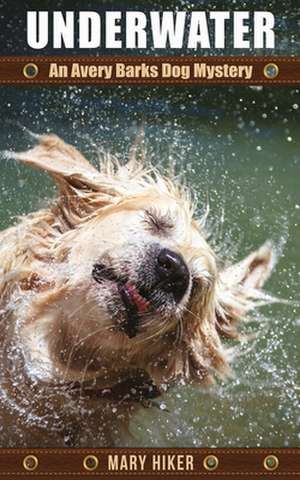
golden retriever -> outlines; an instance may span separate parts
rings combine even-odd
[[[18,224],[0,233],[0,302],[1,336],[0,356],[1,370],[0,400],[1,406],[1,446],[100,446],[121,444],[122,432],[127,430],[130,416],[138,405],[151,405],[151,401],[176,383],[210,384],[215,375],[226,376],[229,372],[230,349],[225,346],[222,338],[238,338],[237,321],[258,304],[269,300],[260,289],[272,269],[274,256],[270,245],[266,244],[237,264],[223,269],[207,241],[203,222],[195,217],[189,190],[132,158],[123,166],[110,156],[103,160],[98,171],[77,150],[54,135],[46,135],[39,138],[39,144],[27,152],[15,154],[15,158],[22,163],[48,172],[56,182],[59,191],[58,200],[49,207],[24,217]]]

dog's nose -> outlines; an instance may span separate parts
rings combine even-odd
[[[157,271],[161,288],[168,293],[172,293],[176,302],[180,301],[184,295],[189,285],[189,280],[190,276],[188,268],[185,262],[182,257],[178,254],[168,249],[162,249],[159,254],[157,258]]]

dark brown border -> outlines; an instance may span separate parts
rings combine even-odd
[[[106,85],[193,85],[280,85],[295,85],[300,84],[300,57],[276,56],[255,57],[251,56],[244,57],[230,56],[223,57],[219,56],[208,56],[204,57],[196,56],[100,56],[96,57],[88,56],[32,56],[0,57],[0,85],[62,85],[66,84]],[[215,77],[211,79],[207,78],[196,78],[192,75],[190,79],[174,78],[162,78],[161,71],[161,63],[169,63],[173,65],[189,65],[192,72],[194,63],[204,63],[210,66],[222,65],[239,66],[244,65],[253,67],[253,73],[250,79],[242,78]],[[69,73],[73,63],[90,66],[94,65],[98,66],[105,64],[113,67],[113,73],[111,79],[95,78],[71,78],[70,74],[65,78],[49,78],[49,69],[51,62],[67,66]],[[115,74],[115,63],[122,63],[136,66],[142,63],[150,64],[158,67],[159,73],[156,78],[117,78]],[[266,78],[263,67],[272,62],[278,66],[279,72],[275,78]],[[24,75],[24,67],[29,63],[34,63],[38,68],[38,73],[32,80]]]
[[[248,449],[221,449],[149,448],[137,448],[133,449],[117,448],[113,449],[0,449],[0,476],[8,478],[33,477],[39,479],[47,477],[90,478],[98,477],[111,478],[156,478],[162,476],[174,479],[183,477],[202,478],[210,477],[219,479],[240,478],[247,479],[277,477],[283,479],[300,477],[300,449],[295,448],[277,449],[260,449],[256,448]],[[152,471],[152,455],[183,455],[184,459],[188,455],[193,456],[193,471],[184,470],[170,470]],[[130,455],[146,455],[145,467],[143,471],[128,470],[108,471],[108,459],[109,455],[117,455],[120,460],[123,454],[128,459]],[[100,463],[94,472],[88,472],[84,469],[83,460],[88,455],[96,455]],[[23,466],[23,460],[29,454],[37,456],[38,466],[33,472],[27,472]],[[279,465],[275,471],[267,471],[264,465],[264,459],[269,455],[275,455],[279,461]],[[215,455],[218,460],[218,467],[213,471],[206,471],[203,462],[207,455]]]

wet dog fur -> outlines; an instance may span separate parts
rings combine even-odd
[[[203,220],[196,218],[188,189],[133,158],[124,166],[111,156],[102,160],[99,171],[75,149],[54,135],[40,136],[38,145],[26,152],[15,154],[15,159],[24,164],[47,172],[58,185],[58,199],[48,207],[22,218],[18,224],[0,233],[0,307],[1,329],[0,359],[2,376],[1,385],[1,422],[3,427],[2,446],[102,446],[122,444],[122,431],[127,431],[130,416],[140,404],[149,405],[153,399],[177,383],[211,384],[216,376],[224,377],[230,373],[230,351],[223,339],[238,339],[237,323],[252,309],[269,298],[260,290],[273,267],[274,257],[271,246],[267,243],[240,262],[224,269],[208,243]],[[183,286],[176,280],[167,285],[157,273],[157,263],[162,251],[171,252],[185,269]]]

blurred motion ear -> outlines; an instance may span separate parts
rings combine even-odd
[[[275,256],[274,251],[270,242],[267,242],[257,250],[253,252],[240,262],[228,268],[221,273],[221,280],[227,287],[240,285],[246,288],[252,288],[257,289],[261,288],[270,275],[271,272],[275,263]]]
[[[87,188],[93,190],[99,190],[99,173],[85,158],[77,149],[61,140],[58,136],[52,134],[50,135],[43,135],[39,137],[39,144],[33,148],[25,152],[15,153],[14,158],[23,163],[47,172],[54,178],[60,187],[67,184],[78,189],[83,188]]]
[[[218,332],[223,336],[230,338],[238,338],[238,333],[236,327],[237,322],[250,310],[254,309],[259,304],[265,304],[272,303],[275,299],[263,292],[261,288],[269,276],[275,264],[275,254],[273,249],[271,243],[267,242],[240,262],[224,270],[220,275],[220,279],[217,290],[217,298],[216,319]]]
[[[91,164],[86,159],[77,149],[69,145],[55,135],[43,135],[39,137],[39,144],[33,148],[25,152],[15,153],[14,158],[22,163],[39,169],[48,173],[53,177],[59,188],[60,196],[57,206],[58,208],[56,214],[67,227],[71,228],[79,222],[97,209],[109,204],[116,193],[109,183],[104,181],[103,177],[99,171]]]

